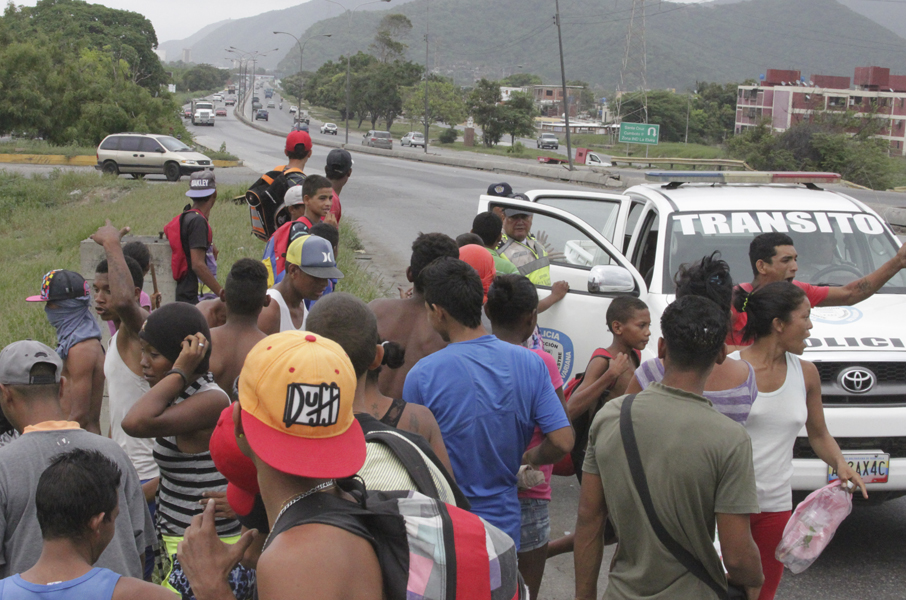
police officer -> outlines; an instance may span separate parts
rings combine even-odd
[[[525,276],[536,285],[551,286],[550,269],[550,260],[547,252],[542,244],[531,235],[532,215],[525,212],[518,208],[506,208],[503,226],[506,237],[498,250],[498,254],[513,263],[521,274]]]

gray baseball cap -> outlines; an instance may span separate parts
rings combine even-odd
[[[0,353],[0,384],[9,385],[41,385],[59,383],[63,366],[62,361],[55,351],[43,343],[32,340],[21,340],[8,345]],[[51,364],[55,369],[55,374],[52,378],[48,376],[31,376],[31,368],[40,363]]]
[[[323,238],[311,235],[306,235],[293,240],[288,247],[286,254],[286,262],[297,265],[303,272],[313,277],[328,279],[326,278],[340,279],[344,277],[343,273],[337,268],[336,262],[330,242]]]
[[[186,196],[193,198],[204,198],[212,195],[216,190],[216,182],[213,170],[207,170],[198,171],[191,174],[189,191],[186,192]]]

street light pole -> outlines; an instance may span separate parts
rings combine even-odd
[[[350,53],[347,52],[346,88],[345,115],[345,144],[349,143],[349,120],[350,98],[350,82],[351,60]],[[335,0],[325,0],[336,5],[343,9],[347,17],[347,32],[351,34],[351,20],[352,12],[365,5],[381,2],[389,2],[392,0],[370,0],[357,6],[352,9],[349,9]]]
[[[274,31],[273,34],[281,34],[288,35],[296,40],[300,52],[299,80],[298,85],[299,87],[297,105],[297,111],[296,118],[298,118],[298,113],[301,109],[302,87],[302,78],[303,68],[302,64],[304,48],[307,43],[314,38],[308,38],[303,44],[298,37],[288,32]],[[315,37],[331,37],[332,34],[318,34],[320,35]]]
[[[555,0],[556,12],[555,20],[557,24],[561,74],[564,114],[566,133],[567,151],[569,170],[574,170],[571,148],[571,139],[569,121],[569,106],[566,82],[563,49],[559,5],[559,0]]]

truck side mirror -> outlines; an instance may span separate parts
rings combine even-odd
[[[600,265],[592,267],[589,273],[587,287],[589,293],[596,294],[606,294],[629,293],[635,291],[636,285],[631,273],[626,268],[616,265]]]

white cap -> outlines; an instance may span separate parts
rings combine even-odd
[[[285,207],[301,204],[303,204],[303,189],[302,185],[296,185],[287,189],[285,193],[283,203]]]

